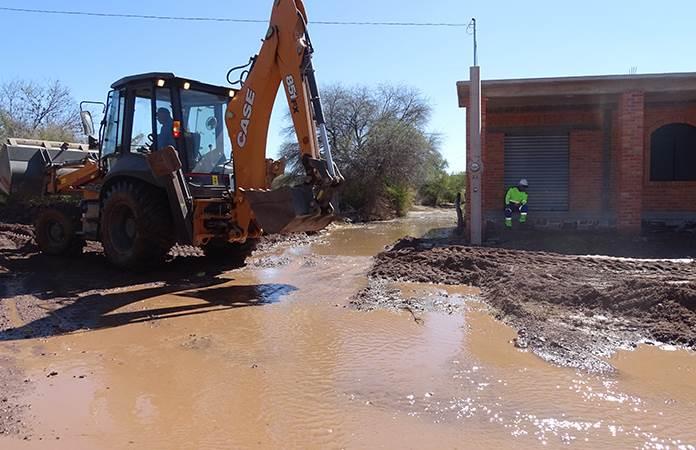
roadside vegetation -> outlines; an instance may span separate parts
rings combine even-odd
[[[464,193],[466,185],[466,173],[462,172],[451,174],[446,171],[445,168],[439,168],[429,175],[425,182],[420,188],[418,192],[420,202],[424,205],[437,207],[452,204],[454,203],[459,193]]]
[[[5,143],[8,138],[17,138],[34,139],[64,142],[76,142],[81,132],[81,127],[78,104],[71,94],[69,89],[57,80],[40,83],[22,80],[0,83],[0,146]],[[5,205],[9,203],[7,196],[0,192],[0,205]]]
[[[437,205],[453,200],[459,185],[446,173],[447,164],[440,153],[438,136],[427,131],[431,113],[431,105],[418,89],[403,86],[381,85],[375,89],[363,86],[348,87],[336,84],[322,88],[322,94],[330,142],[335,160],[346,180],[339,197],[341,212],[360,220],[378,220],[406,214],[415,202],[421,200],[428,205]],[[302,172],[292,126],[286,129],[287,140],[280,153],[289,160],[290,178],[300,176]]]
[[[72,96],[69,89],[57,80],[40,83],[26,80],[18,80],[0,83],[0,143],[4,143],[6,139],[11,137],[72,142],[80,135],[81,128],[78,104]]]
[[[332,146],[335,160],[346,180],[338,199],[341,212],[358,220],[379,220],[405,215],[415,203],[436,206],[453,203],[458,193],[464,190],[465,174],[448,174],[447,165],[439,150],[439,136],[428,131],[432,109],[427,99],[415,88],[385,84],[374,88],[363,86],[348,87],[336,83],[322,89],[330,142]],[[38,82],[22,80],[0,83],[0,144],[12,137],[70,142],[78,140],[81,133],[79,108],[69,89],[59,81]],[[289,126],[285,129],[286,141],[281,150],[281,155],[289,160],[289,174],[283,182],[292,182],[302,175],[293,127]],[[7,200],[0,197],[0,205]]]

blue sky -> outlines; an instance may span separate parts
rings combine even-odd
[[[484,79],[607,74],[625,74],[635,65],[640,73],[696,71],[696,3],[692,0],[654,2],[637,0],[539,1],[390,0],[353,0],[349,1],[305,0],[310,20],[436,21],[467,22],[474,16],[478,18],[480,62]],[[150,71],[166,71],[216,84],[224,84],[227,68],[247,61],[259,48],[266,24],[198,23],[39,15],[0,12],[4,40],[1,53],[0,81],[15,79],[59,79],[69,86],[77,100],[104,100],[109,84],[124,75]],[[453,171],[465,169],[465,113],[457,107],[455,81],[467,79],[472,57],[471,37],[463,29],[343,27],[317,25],[311,28],[316,51],[315,60],[319,82],[374,85],[384,82],[417,86],[431,102],[434,109],[431,129],[443,136],[442,150]],[[116,3],[78,0],[0,0],[0,6],[145,14],[251,18],[268,19],[272,0],[201,0],[190,2],[122,0]],[[277,101],[269,142],[269,154],[274,154],[280,140],[284,104]]]

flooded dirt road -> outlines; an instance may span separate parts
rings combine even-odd
[[[696,264],[693,259],[633,259],[602,256],[566,255],[550,252],[535,252],[449,244],[441,239],[423,239],[405,238],[378,255],[370,273],[371,285],[357,297],[369,303],[371,298],[384,299],[384,281],[401,281],[439,283],[450,285],[470,284],[481,289],[481,298],[499,319],[519,330],[520,336],[516,343],[553,363],[592,372],[611,372],[615,369],[607,359],[619,349],[632,348],[641,343],[670,344],[696,350]]]
[[[169,449],[266,448],[536,448],[540,446],[580,448],[695,448],[696,355],[682,350],[647,347],[617,354],[611,361],[618,371],[600,376],[554,366],[510,344],[518,333],[493,319],[472,289],[457,286],[393,285],[406,296],[426,298],[427,304],[445,307],[356,310],[350,302],[365,287],[373,256],[404,235],[417,236],[452,223],[453,213],[427,211],[388,223],[365,225],[340,225],[316,239],[267,249],[255,255],[247,266],[219,274],[202,273],[194,258],[178,264],[176,277],[142,278],[137,285],[120,282],[118,272],[109,288],[95,292],[88,279],[57,283],[54,294],[31,285],[29,273],[0,278],[4,321],[0,345],[1,376],[0,415],[7,408],[17,424],[0,421],[8,433],[0,438],[1,449],[164,448]],[[37,306],[26,310],[22,305],[33,301]]]

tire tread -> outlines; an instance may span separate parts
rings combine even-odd
[[[169,203],[165,193],[159,189],[141,182],[127,180],[118,182],[110,188],[103,201],[102,228],[102,241],[105,252],[112,263],[120,267],[135,270],[145,268],[163,261],[165,257],[175,243],[172,220],[169,208]],[[109,217],[110,209],[113,201],[127,203],[133,211],[136,218],[137,236],[130,256],[126,257],[117,254],[108,241],[109,225],[104,220]]]

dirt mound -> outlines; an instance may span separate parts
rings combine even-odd
[[[371,277],[385,280],[474,285],[482,289],[484,301],[491,306],[500,318],[517,327],[526,329],[530,347],[547,359],[566,365],[592,370],[611,370],[603,358],[619,347],[636,344],[641,338],[696,348],[696,264],[692,261],[640,260],[603,257],[570,256],[550,253],[460,246],[440,247],[427,240],[409,238],[398,242],[393,248],[377,256]]]
[[[15,250],[20,248],[33,240],[33,230],[31,226],[18,224],[8,224],[0,223],[0,250]]]
[[[8,224],[0,223],[0,277],[10,272],[8,258],[17,254],[25,254],[30,253],[35,250],[35,245],[33,239],[33,232],[31,227],[27,225],[13,224]]]

